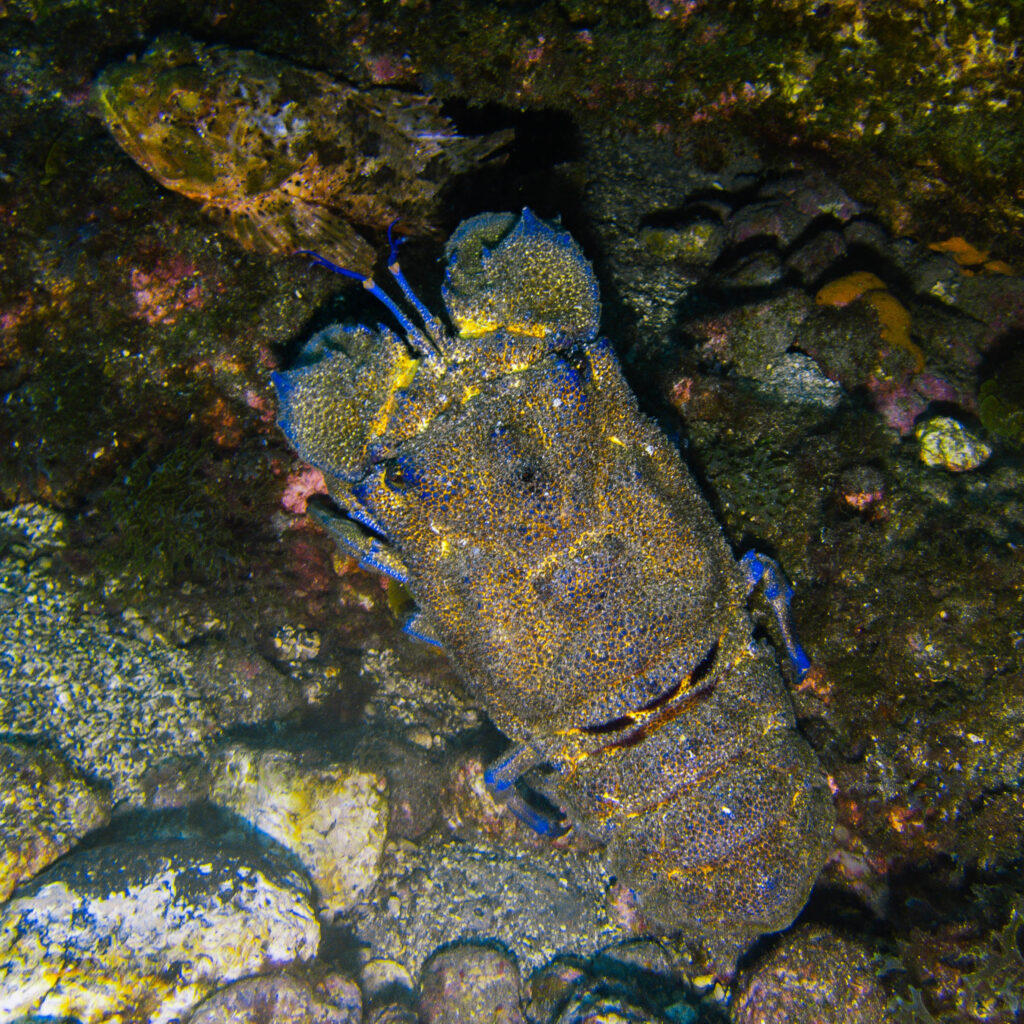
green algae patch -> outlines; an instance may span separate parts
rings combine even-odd
[[[140,580],[219,579],[235,561],[240,543],[230,528],[228,504],[219,465],[212,452],[185,441],[159,456],[145,454],[138,457],[118,483],[107,488],[97,501],[97,509],[110,520],[112,532],[108,544],[100,550],[99,563],[103,570]]]
[[[981,385],[979,393],[979,416],[986,429],[1002,439],[1024,448],[1024,357],[1017,356]]]

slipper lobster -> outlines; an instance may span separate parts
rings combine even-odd
[[[515,782],[522,775],[605,847],[612,871],[627,888],[647,932],[685,930],[741,941],[787,926],[803,906],[828,852],[834,812],[824,774],[799,731],[773,647],[754,637],[747,597],[762,577],[797,673],[809,666],[788,625],[789,589],[775,563],[750,552],[738,561],[677,450],[638,407],[608,342],[597,338],[600,305],[594,272],[570,234],[525,212],[482,214],[463,223],[449,240],[443,298],[452,330],[420,303],[394,260],[389,269],[409,305],[409,315],[372,280],[355,274],[395,315],[402,331],[333,325],[312,338],[293,369],[275,375],[282,429],[300,456],[322,470],[335,510],[321,512],[320,522],[364,564],[405,584],[417,604],[406,631],[443,647],[468,688],[514,745],[487,773],[487,781],[533,827],[551,832],[550,818],[521,796]]]

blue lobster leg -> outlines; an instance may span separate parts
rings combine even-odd
[[[532,748],[523,744],[516,744],[485,770],[485,782],[495,799],[506,806],[521,821],[541,836],[556,837],[568,832],[568,827],[558,814],[547,814],[529,804],[514,787],[516,780],[525,772],[541,763],[544,759]]]
[[[416,311],[435,347],[444,354],[447,347],[445,343],[446,333],[443,325],[437,317],[433,315],[415,293],[402,272],[398,262],[395,260],[388,265],[388,270],[406,298]]]
[[[409,573],[404,564],[385,542],[373,536],[351,519],[335,513],[319,504],[310,504],[309,514],[335,541],[342,549],[350,552],[364,569],[380,572],[402,584],[408,583]]]
[[[433,626],[420,611],[416,611],[407,617],[401,627],[402,632],[414,639],[439,648],[443,646]]]
[[[750,593],[763,581],[763,593],[774,613],[788,655],[798,678],[803,678],[811,666],[810,660],[796,638],[790,608],[794,591],[776,561],[751,549],[740,558],[739,563],[746,575]]]
[[[542,759],[531,746],[523,744],[513,744],[503,756],[489,765],[485,771],[485,784],[496,794],[507,791],[522,774],[541,763]]]
[[[388,226],[389,255],[388,260],[388,270],[400,288],[407,301],[413,306],[421,320],[429,336],[439,351],[445,353],[445,344],[446,334],[444,326],[438,318],[433,315],[412,289],[401,270],[398,258],[398,249],[404,238],[395,239],[393,232],[398,221],[397,219]]]
[[[529,805],[517,790],[512,789],[498,797],[500,803],[504,803],[515,816],[539,835],[551,838],[556,838],[565,834],[570,827],[556,816],[546,814]]]

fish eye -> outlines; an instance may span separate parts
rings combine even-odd
[[[395,459],[387,460],[384,477],[386,487],[392,492],[401,494],[408,490],[413,484],[407,460]]]
[[[193,90],[187,89],[183,89],[174,93],[171,98],[183,113],[190,114],[194,114],[200,109],[201,103],[201,99],[199,94]]]

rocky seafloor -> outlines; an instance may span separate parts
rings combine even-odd
[[[769,40],[737,42],[733,5],[637,3],[628,18],[593,3],[500,6],[489,34],[470,4],[457,34],[435,6],[316,4],[265,29],[250,6],[11,2],[0,7],[4,68],[0,262],[0,434],[0,1019],[424,1021],[1016,1021],[1024,1000],[1024,626],[1024,280],[1016,270],[1020,200],[999,118],[1020,105],[1000,58],[1014,33],[982,4],[946,35],[897,4],[903,36],[869,5],[755,4],[792,64],[771,69]],[[791,928],[740,950],[636,933],[598,850],[574,833],[553,842],[534,835],[486,792],[482,768],[506,742],[456,682],[443,655],[400,634],[382,582],[339,554],[305,511],[318,482],[278,434],[270,376],[316,328],[338,319],[380,319],[358,290],[289,257],[246,253],[205,219],[196,204],[161,188],[117,149],[87,100],[94,75],[167,28],[262,50],[354,79],[435,91],[475,131],[517,128],[509,160],[450,200],[451,224],[468,213],[528,205],[571,229],[597,268],[608,335],[644,408],[677,440],[737,551],[753,545],[777,557],[796,586],[794,616],[814,668],[792,692],[799,722],[828,775],[838,818],[832,853],[806,909]],[[911,118],[927,99],[909,86],[891,90],[888,127],[873,149],[839,119],[886,121],[884,86],[927,36],[954,100],[934,86],[931,130]],[[747,94],[711,58],[730,54],[745,70],[758,53],[789,108],[742,116]],[[411,239],[402,261],[418,292],[436,307],[440,243]],[[830,108],[825,73],[846,74],[842,48],[857,39],[861,92]],[[679,100],[662,67],[701,44],[708,52]],[[975,135],[961,126],[976,101]]]

